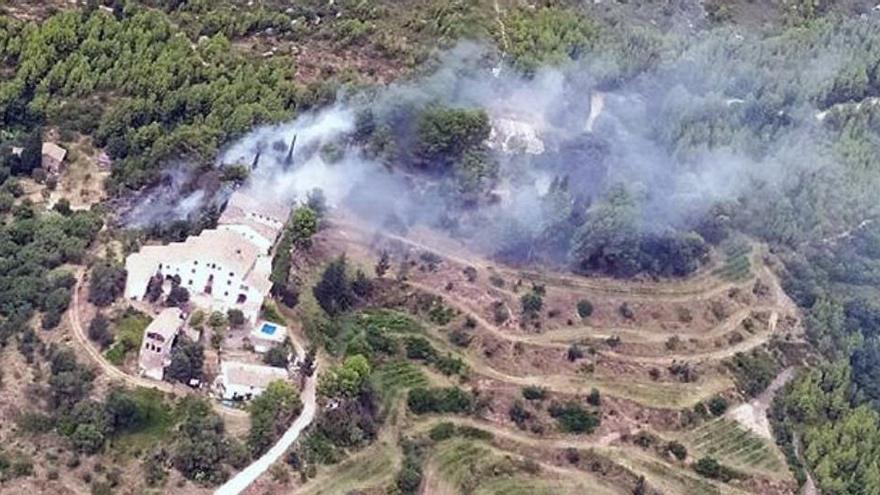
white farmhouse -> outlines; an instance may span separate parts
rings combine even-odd
[[[184,324],[184,318],[182,312],[177,308],[166,308],[149,324],[145,331],[138,362],[139,374],[160,381],[164,378],[164,370],[170,363],[172,346],[176,336]]]
[[[220,373],[217,377],[214,384],[216,393],[225,400],[249,400],[260,395],[273,381],[289,379],[288,372],[283,368],[228,361],[222,361]]]
[[[236,191],[228,203],[235,211],[220,218],[224,221],[217,229],[204,230],[200,235],[189,237],[185,241],[164,245],[146,246],[126,259],[127,276],[125,298],[139,300],[144,299],[151,278],[158,274],[166,278],[179,277],[181,286],[188,290],[194,305],[214,311],[241,310],[248,321],[255,323],[264,299],[270,291],[271,258],[270,250],[283,227],[284,219],[280,208],[259,207],[259,202]],[[244,210],[246,206],[254,207],[254,211]]]

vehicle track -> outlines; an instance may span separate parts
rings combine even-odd
[[[85,332],[80,318],[81,312],[81,300],[86,288],[84,282],[85,269],[80,268],[76,274],[77,282],[73,290],[72,302],[71,307],[68,311],[68,319],[70,323],[74,339],[96,365],[101,369],[102,373],[114,380],[120,381],[132,387],[140,387],[159,390],[168,394],[180,395],[186,392],[167,382],[148,379],[131,375],[123,371],[108,361],[90,342]],[[211,400],[214,410],[221,415],[240,419],[249,416],[245,411],[225,407]]]

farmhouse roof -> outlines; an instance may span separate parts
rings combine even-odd
[[[52,159],[60,163],[65,159],[67,152],[65,149],[52,142],[44,142],[42,145],[42,155]]]
[[[189,237],[185,241],[163,245],[144,246],[140,251],[129,256],[126,260],[126,270],[133,274],[139,274],[143,277],[152,276],[158,264],[169,262],[179,263],[196,262],[216,262],[251,283],[262,292],[268,292],[268,277],[271,271],[271,262],[262,261],[261,249],[231,230],[203,230],[200,235]]]
[[[252,215],[283,224],[287,221],[288,209],[282,204],[254,196],[249,193],[242,190],[236,190],[230,197],[218,223],[227,224],[243,223],[240,221],[247,218]]]

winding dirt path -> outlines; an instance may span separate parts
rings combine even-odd
[[[110,378],[124,383],[130,386],[159,390],[168,394],[183,395],[186,391],[167,382],[153,380],[129,374],[120,369],[106,359],[92,344],[88,338],[81,320],[82,310],[81,304],[87,290],[84,280],[86,270],[81,268],[76,272],[77,283],[74,288],[71,307],[68,311],[68,316],[74,339],[90,358],[100,369],[102,373]],[[214,409],[220,415],[238,419],[247,418],[248,414],[242,410],[225,407],[215,401],[211,401]]]
[[[659,343],[663,342],[673,334],[638,331],[638,329],[603,329],[587,326],[548,332],[535,335],[521,335],[507,332],[478,314],[469,304],[454,296],[426,284],[414,281],[406,281],[409,285],[429,294],[442,298],[445,303],[473,318],[478,324],[500,339],[537,345],[544,347],[563,349],[568,348],[572,341],[585,336],[596,338],[604,338],[629,334],[640,336],[639,341],[652,340],[650,336],[655,336],[652,342]],[[740,352],[748,351],[765,343],[775,331],[775,322],[778,318],[777,306],[757,306],[738,310],[708,332],[695,336],[702,339],[719,337],[733,331],[756,311],[770,311],[771,315],[769,331],[758,333],[736,344],[717,350],[679,354],[666,353],[662,356],[649,356],[617,353],[613,351],[603,350],[601,354],[623,361],[635,362],[647,364],[669,364],[673,362],[693,360],[704,361],[726,359]],[[566,341],[565,336],[571,340]]]
[[[101,369],[102,373],[113,379],[121,381],[133,387],[141,387],[160,390],[167,393],[175,393],[174,387],[170,383],[156,381],[131,375],[121,370],[106,359],[91,343],[88,338],[81,320],[82,309],[81,302],[87,289],[84,280],[85,269],[80,269],[76,275],[77,283],[73,291],[72,304],[68,314],[74,338],[81,347],[96,365]]]

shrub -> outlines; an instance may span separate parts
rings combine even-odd
[[[578,315],[582,318],[586,318],[592,315],[594,309],[592,303],[586,299],[582,299],[577,302],[577,309]]]
[[[626,319],[634,319],[635,315],[634,311],[630,307],[627,302],[623,302],[618,308],[620,315]]]
[[[693,469],[699,474],[707,478],[716,479],[724,482],[728,482],[737,477],[737,473],[731,469],[721,464],[713,458],[709,457],[703,457],[696,462]]]
[[[719,416],[725,413],[728,407],[728,401],[724,397],[720,396],[716,396],[709,400],[708,407],[711,414],[715,416]]]
[[[527,315],[534,315],[540,312],[543,306],[543,297],[534,291],[522,295],[520,300],[523,313]]]
[[[452,437],[455,433],[455,425],[450,422],[441,422],[434,426],[429,432],[429,436],[433,441],[438,442]]]
[[[537,400],[539,401],[545,399],[547,395],[547,391],[545,388],[536,386],[527,386],[522,389],[522,396],[527,400],[533,401]]]
[[[450,333],[449,338],[450,342],[454,344],[459,347],[468,347],[470,344],[473,338],[471,334],[464,330],[456,329]]]
[[[422,337],[410,336],[405,339],[404,344],[407,358],[412,359],[426,361],[433,361],[437,356],[437,352],[433,347],[428,340]]]
[[[597,388],[592,388],[590,393],[587,397],[587,403],[595,407],[599,407],[601,404],[601,397],[600,392]]]
[[[508,412],[509,417],[520,429],[524,429],[526,425],[526,422],[532,418],[532,414],[527,410],[521,401],[517,400],[511,406]]]
[[[472,407],[473,398],[471,394],[457,387],[439,388],[425,388],[419,387],[411,390],[408,395],[407,402],[409,409],[416,414],[437,413],[464,413],[469,412]]]
[[[581,347],[577,344],[573,344],[568,348],[567,355],[567,359],[571,362],[573,362],[584,357],[584,353]]]
[[[510,316],[509,312],[506,307],[503,303],[499,301],[495,301],[492,306],[493,316],[495,323],[499,325],[504,323],[508,320]]]
[[[465,438],[469,438],[478,440],[489,441],[493,439],[493,434],[480,428],[465,425],[458,427],[457,432],[458,435]]]
[[[687,457],[687,450],[685,446],[679,442],[675,441],[670,441],[666,447],[666,451],[670,453],[677,459],[681,461],[685,460]]]
[[[644,430],[639,430],[633,438],[633,443],[638,446],[645,449],[649,448],[658,440],[655,436]]]
[[[461,374],[465,371],[466,367],[465,363],[459,358],[453,357],[450,353],[445,356],[438,356],[434,362],[434,366],[442,373],[446,375],[452,375]]]
[[[561,429],[566,432],[587,434],[591,433],[599,426],[600,422],[599,416],[595,413],[588,411],[576,403],[568,403],[564,405],[553,404],[549,411],[551,416],[556,419]]]

